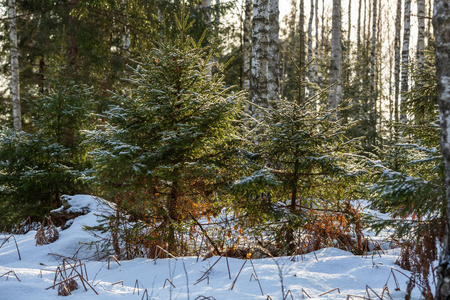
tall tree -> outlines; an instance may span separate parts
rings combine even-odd
[[[8,11],[10,30],[10,48],[11,70],[11,89],[13,112],[13,118],[14,130],[18,132],[22,130],[21,112],[19,80],[19,74],[18,51],[18,46],[16,18],[16,5],[15,0],[8,0]]]
[[[305,23],[304,0],[300,0],[299,7],[299,29],[300,41],[300,45],[299,54],[300,52],[299,61],[299,84],[298,103],[301,103],[305,101],[305,96],[304,85],[306,77],[306,72],[302,71],[305,65],[306,59],[305,35],[305,30],[304,32]]]
[[[342,35],[341,28],[341,0],[333,0],[332,27],[331,55],[330,76],[330,83],[334,84],[330,91],[328,101],[328,105],[330,109],[334,109],[341,103],[343,98],[342,77],[342,58],[341,35]]]
[[[369,116],[370,124],[370,141],[373,145],[375,143],[375,139],[374,139],[376,132],[377,117],[376,113],[377,97],[376,74],[376,59],[377,29],[377,0],[372,0],[372,15],[373,13],[372,22],[372,33],[371,44],[370,67],[370,97],[369,106],[370,112]]]
[[[450,299],[450,3],[446,0],[435,0],[435,4],[433,20],[433,26],[436,39],[436,69],[439,104],[441,133],[441,146],[445,164],[446,208],[446,229],[444,249],[441,253],[437,274],[438,274],[438,281],[436,295],[436,300],[445,300]]]
[[[279,94],[279,28],[279,0],[269,0],[269,20],[268,27],[267,31],[269,35],[268,42],[268,55],[269,59],[268,64],[268,96],[269,104],[273,106],[278,102]]]
[[[394,75],[394,80],[395,84],[394,91],[394,119],[397,124],[399,121],[399,107],[400,85],[400,61],[401,27],[402,0],[397,0],[396,16],[395,23],[394,51],[395,52]]]
[[[358,16],[357,35],[357,61],[361,60],[360,59],[361,47],[361,14],[362,4],[362,0],[359,0],[358,12]]]
[[[318,0],[316,0],[315,3],[315,50],[315,55],[314,72],[315,76],[314,81],[317,85],[319,83],[319,79],[318,75],[319,71],[318,67],[319,53],[319,25],[318,6]]]
[[[417,69],[419,74],[424,66],[425,54],[424,56],[425,42],[425,0],[417,0],[417,7],[418,29],[418,33],[417,48],[416,53]]]
[[[405,0],[404,5],[404,26],[403,39],[402,56],[401,79],[401,102],[400,121],[406,121],[407,116],[406,115],[406,109],[405,105],[406,101],[406,93],[409,89],[408,80],[409,71],[408,73],[409,63],[409,58],[410,36],[410,14],[411,0]]]
[[[310,14],[308,24],[308,54],[307,61],[309,65],[308,66],[308,78],[309,82],[314,82],[314,78],[313,65],[311,62],[313,58],[313,53],[312,32],[312,27],[314,16],[314,0],[310,0]],[[313,88],[309,86],[309,97],[313,96],[314,94]]]
[[[244,14],[243,35],[242,47],[243,57],[243,89],[249,91],[250,91],[251,66],[251,44],[252,38],[251,40],[252,28],[252,0],[246,0],[244,10],[245,10]]]
[[[269,62],[268,49],[269,42],[268,37],[269,9],[269,0],[255,0],[253,6],[252,38],[252,65],[251,100],[253,104],[263,107],[268,107],[269,103],[268,94],[268,66]],[[256,113],[256,107],[252,107],[252,111]]]

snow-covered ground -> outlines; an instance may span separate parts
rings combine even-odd
[[[60,232],[59,240],[47,245],[36,245],[35,235],[37,231],[31,231],[25,235],[15,235],[20,253],[21,261],[13,237],[9,238],[0,249],[0,275],[7,274],[0,278],[0,300],[45,299],[61,299],[58,295],[58,287],[47,289],[55,283],[55,271],[62,263],[64,257],[73,257],[81,260],[86,266],[87,275],[83,274],[91,287],[85,282],[86,291],[78,276],[74,279],[78,282],[78,289],[73,291],[71,298],[76,299],[215,299],[251,300],[256,299],[284,299],[295,299],[369,299],[368,290],[371,299],[391,299],[404,299],[408,279],[400,273],[410,274],[394,264],[399,254],[399,249],[388,250],[383,253],[361,257],[339,249],[328,248],[301,256],[245,260],[215,256],[205,260],[190,257],[154,260],[141,258],[128,261],[120,261],[120,265],[112,260],[109,269],[107,260],[95,261],[95,248],[90,248],[82,243],[89,243],[96,238],[83,229],[84,225],[93,226],[97,224],[98,214],[103,213],[109,209],[102,200],[84,195],[78,195],[70,198],[71,209],[90,208],[91,212],[76,218],[69,228]],[[10,236],[0,235],[0,245]],[[414,299],[420,299],[419,290],[412,294]],[[56,282],[60,281],[59,275]],[[399,285],[397,289],[396,279]]]

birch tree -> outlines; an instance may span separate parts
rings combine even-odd
[[[308,24],[308,58],[307,60],[309,64],[308,67],[308,78],[309,82],[313,82],[314,80],[313,65],[311,62],[313,58],[313,51],[312,46],[313,48],[312,41],[312,27],[314,16],[314,0],[310,0],[310,14]],[[309,95],[309,97],[313,96],[314,92],[312,88],[310,88]]]
[[[269,36],[268,43],[269,41],[268,54],[269,58],[268,65],[268,96],[269,104],[274,105],[278,102],[279,94],[279,0],[269,0],[269,14],[268,31]]]
[[[251,71],[250,67],[251,49],[252,19],[252,0],[246,0],[244,10],[245,10],[244,15],[243,41],[243,47],[242,45],[243,55],[243,89],[249,91],[250,91],[250,83]]]
[[[251,90],[251,101],[252,103],[262,107],[268,107],[269,102],[268,99],[268,62],[269,64],[268,47],[269,43],[268,38],[267,24],[269,23],[269,0],[255,0],[253,6],[252,38],[252,64],[251,71],[252,75]],[[253,113],[257,115],[255,106],[252,108]]]
[[[394,119],[397,124],[399,121],[399,107],[400,85],[400,52],[401,26],[402,0],[397,0],[397,4],[395,24],[394,50],[394,79],[395,84],[394,91]]]
[[[441,253],[437,274],[438,274],[438,281],[436,293],[436,300],[443,300],[450,299],[450,5],[448,0],[435,0],[435,4],[433,20],[433,26],[436,39],[436,72],[440,115],[441,137],[441,146],[445,164],[446,207],[446,229],[444,249]]]
[[[405,0],[404,7],[404,26],[403,39],[402,56],[401,79],[401,100],[400,121],[405,122],[407,117],[406,114],[405,102],[406,100],[406,93],[409,87],[408,83],[408,79],[409,53],[410,31],[410,14],[411,0]]]
[[[420,74],[422,69],[424,66],[425,55],[424,57],[425,42],[425,0],[417,0],[417,8],[418,28],[418,32],[417,49],[416,53],[417,69],[419,74]]]
[[[361,47],[361,16],[362,0],[359,0],[358,12],[358,16],[357,35],[357,61],[361,60],[360,59]]]
[[[21,116],[20,94],[19,79],[18,49],[17,33],[16,16],[16,5],[15,0],[8,0],[8,11],[10,30],[10,48],[11,70],[11,92],[12,98],[13,116],[13,120],[14,130],[18,132],[22,131]]]
[[[330,74],[330,83],[335,85],[331,89],[329,94],[328,105],[330,109],[336,108],[342,101],[343,96],[342,79],[342,59],[341,36],[342,35],[341,28],[341,0],[333,0],[332,25],[331,57]]]
[[[370,112],[369,116],[370,124],[370,134],[369,134],[372,145],[376,141],[374,140],[376,129],[376,118],[377,120],[376,111],[377,98],[376,79],[376,54],[377,32],[377,0],[373,0],[372,7],[372,12],[373,16],[372,21],[372,35],[371,44],[370,67],[370,93],[369,108]]]
[[[318,0],[316,0],[315,3],[315,50],[315,54],[314,73],[315,75],[314,82],[318,84],[319,83],[319,79],[318,75],[319,71],[318,69],[319,51],[319,26],[318,7]]]
[[[305,43],[305,34],[304,29],[305,25],[304,2],[304,0],[300,0],[299,9],[299,27],[300,41],[300,45],[299,74],[299,85],[298,102],[300,103],[304,102],[305,96],[305,94],[303,86],[306,78],[305,73],[303,69],[305,65],[306,58]]]

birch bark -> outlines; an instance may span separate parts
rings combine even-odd
[[[450,299],[450,205],[450,4],[448,0],[435,0],[435,4],[433,20],[433,26],[436,39],[436,72],[440,115],[441,137],[441,146],[445,164],[446,207],[447,212],[445,241],[444,248],[441,254],[437,273],[438,277],[438,282],[436,290],[436,300]]]
[[[269,47],[268,35],[269,11],[269,0],[254,0],[253,9],[252,40],[252,66],[251,71],[252,75],[251,90],[251,101],[258,106],[265,107],[267,108],[269,103],[268,98],[268,45]],[[253,114],[259,118],[256,107],[252,107]]]
[[[425,0],[417,0],[417,7],[418,29],[418,33],[417,48],[416,53],[417,69],[419,74],[420,74],[424,66],[424,62],[425,58],[424,56],[425,42]]]
[[[335,109],[342,101],[343,94],[342,83],[342,60],[341,37],[342,34],[341,29],[341,0],[333,0],[332,25],[331,57],[330,74],[330,84],[334,84],[329,94],[328,105],[330,109]]]
[[[409,52],[410,30],[410,12],[411,0],[405,0],[404,9],[404,31],[403,40],[402,55],[401,78],[401,86],[400,121],[405,123],[407,119],[406,112],[405,104],[406,98],[406,93],[409,87],[408,82],[408,77],[409,71],[408,73],[409,61]]]
[[[360,61],[361,45],[361,14],[362,2],[363,1],[359,0],[358,13],[358,18],[357,35],[357,61]]]
[[[252,25],[251,27],[252,21],[252,0],[245,0],[245,5],[243,39],[243,89],[249,91],[250,91],[251,63],[250,65],[251,51],[251,47],[252,49],[251,43]]]
[[[305,43],[305,34],[304,29],[305,25],[304,2],[304,0],[300,0],[299,17],[299,27],[300,41],[300,45],[299,74],[299,86],[298,103],[300,103],[304,102],[305,98],[304,83],[305,83],[306,75],[305,77],[306,72],[302,71],[305,65],[306,58]]]
[[[8,7],[10,34],[10,48],[11,70],[11,92],[12,98],[13,116],[13,120],[14,130],[18,132],[22,131],[21,116],[20,94],[19,77],[18,50],[17,30],[16,19],[16,4],[15,0],[8,0]]]
[[[268,65],[268,98],[270,106],[274,107],[278,101],[279,95],[279,0],[269,0],[269,22],[267,25],[269,26],[268,30],[269,36],[268,54],[269,58]]]
[[[314,16],[314,0],[311,0],[310,7],[310,13],[308,25],[308,54],[307,63],[309,63],[308,68],[308,78],[309,82],[313,82],[314,80],[313,64],[311,62],[313,59],[313,51],[312,46],[313,48],[312,39],[312,27]],[[312,87],[309,87],[309,95],[307,96],[311,97],[314,95],[314,91]]]
[[[400,62],[401,28],[402,0],[397,0],[397,4],[395,24],[394,50],[394,58],[395,62],[394,65],[394,81],[395,85],[394,90],[394,119],[397,124],[399,121],[399,107],[400,85]]]

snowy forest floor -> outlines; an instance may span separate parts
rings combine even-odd
[[[205,259],[194,257],[187,257],[155,260],[142,258],[117,262],[111,259],[94,260],[96,248],[87,246],[98,238],[82,228],[97,225],[99,216],[105,209],[104,202],[91,196],[77,195],[72,198],[72,208],[90,207],[90,213],[76,218],[68,229],[59,230],[59,239],[49,245],[36,245],[35,230],[23,235],[0,234],[0,300],[45,299],[59,299],[58,290],[63,280],[61,276],[72,277],[78,286],[70,297],[74,299],[227,299],[243,300],[264,299],[404,299],[408,280],[409,272],[399,268],[395,263],[401,253],[399,248],[375,252],[369,255],[356,256],[349,252],[334,248],[325,248],[308,254],[291,257],[286,257],[255,259],[240,259],[215,256]],[[420,291],[417,287],[412,293],[413,299],[420,299]]]

